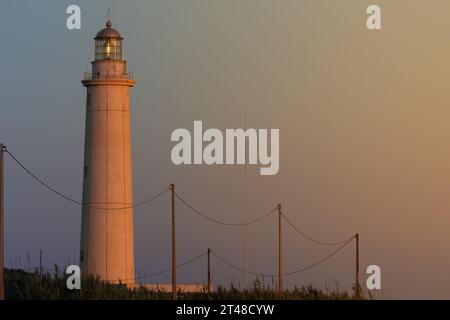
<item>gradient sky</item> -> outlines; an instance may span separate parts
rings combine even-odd
[[[277,176],[260,176],[258,167],[248,167],[249,218],[259,217],[281,201],[286,215],[310,235],[323,241],[338,241],[360,232],[362,272],[370,263],[381,266],[385,298],[450,298],[449,212],[450,152],[449,143],[450,95],[450,2],[446,0],[376,1],[382,7],[383,31],[370,32],[365,27],[366,8],[375,1],[356,0],[245,0],[61,1],[3,0],[0,5],[1,66],[0,79],[0,138],[23,163],[59,190],[81,200],[85,105],[85,91],[80,82],[93,57],[93,37],[104,25],[110,4],[114,26],[122,33],[129,67],[138,83],[133,90],[132,113],[135,201],[140,201],[175,182],[179,193],[208,215],[232,222],[242,219],[242,166],[174,166],[170,159],[170,133],[177,128],[192,128],[193,120],[203,120],[205,127],[242,128],[246,111],[250,128],[280,128],[281,144],[280,171]],[[31,266],[38,264],[39,249],[43,247],[45,266],[78,261],[81,209],[42,188],[6,157],[6,265],[27,267],[26,252],[31,252]],[[178,261],[182,262],[205,251],[208,246],[238,266],[243,264],[243,230],[210,224],[178,204]],[[136,271],[152,273],[170,266],[170,200],[168,195],[135,211]],[[354,280],[354,249],[351,245],[323,265],[285,280],[288,285],[311,283],[316,286],[350,288]],[[277,273],[277,221],[275,216],[249,228],[249,270],[268,273]],[[307,266],[331,251],[303,239],[286,225],[286,272]],[[206,281],[206,260],[181,268],[177,278],[184,283]],[[242,275],[214,260],[212,279],[216,283],[242,282]],[[72,3],[82,6],[82,31],[67,31],[65,8]],[[170,273],[156,278],[155,282],[170,282]]]

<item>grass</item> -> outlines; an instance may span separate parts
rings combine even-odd
[[[104,282],[94,277],[83,279],[81,285],[82,290],[68,290],[66,286],[66,275],[55,266],[55,270],[51,273],[46,273],[41,276],[38,272],[26,272],[22,270],[5,269],[6,299],[15,300],[166,300],[171,299],[171,294],[160,291],[154,291],[141,287],[130,289],[123,285],[116,285]],[[220,286],[209,295],[207,291],[196,293],[178,293],[178,299],[183,300],[330,300],[350,300],[356,298],[354,294],[337,290],[325,292],[310,285],[299,287],[281,292],[281,293],[266,285],[257,279],[250,290],[243,290],[231,285],[227,287]]]

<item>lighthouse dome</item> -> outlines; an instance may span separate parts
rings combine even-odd
[[[107,27],[99,31],[94,39],[96,40],[101,39],[106,39],[110,38],[114,39],[118,39],[122,40],[123,39],[120,34],[116,29],[112,28],[112,23],[111,21],[107,21],[106,26]]]

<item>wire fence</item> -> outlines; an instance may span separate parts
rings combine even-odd
[[[191,205],[183,198],[179,195],[180,194],[175,193],[176,197],[187,207],[192,211],[198,215],[214,223],[226,226],[239,227],[247,225],[255,224],[256,223],[263,220],[268,217],[277,210],[277,208],[273,208],[272,210],[260,217],[254,220],[249,221],[245,223],[233,223],[221,221],[214,218],[212,218],[207,215],[196,209]]]
[[[284,277],[296,275],[311,269],[330,259],[350,243],[353,239],[353,237],[348,240],[338,248],[319,260],[305,267],[288,272],[282,274]],[[247,273],[254,276],[264,278],[275,278],[280,276],[280,274],[270,274],[254,271],[246,271],[232,263],[227,259],[216,253],[214,250],[210,249],[210,252],[216,259],[229,267],[242,273],[248,272]],[[172,271],[171,267],[155,272],[149,273],[131,278],[126,279],[110,280],[109,282],[120,284],[128,284],[137,282],[137,281],[141,282],[146,280]],[[177,270],[183,267],[199,260],[208,255],[208,251],[195,256],[176,266]],[[34,266],[36,267],[21,268],[15,270],[42,272],[49,272],[47,273],[55,272],[55,269],[45,268],[41,266]]]
[[[147,204],[159,198],[171,189],[168,187],[142,201],[118,208],[99,207],[91,203],[86,203],[78,200],[58,190],[32,172],[7,149],[5,147],[4,152],[9,155],[14,162],[42,186],[64,200],[82,206],[88,206],[91,208],[108,211],[113,210],[124,210],[139,207]],[[323,258],[305,267],[292,271],[283,274],[283,276],[292,276],[309,270],[323,263],[331,258],[347,246],[355,237],[355,235],[342,241],[336,242],[326,242],[317,240],[303,231],[297,226],[283,213],[279,212],[281,216],[290,226],[295,231],[300,235],[315,244],[327,246],[340,246],[334,250]],[[230,222],[224,221],[214,218],[200,210],[197,209],[189,202],[179,194],[174,192],[175,197],[192,212],[210,222],[225,226],[234,227],[240,227],[255,224],[269,217],[279,209],[277,206],[258,218],[242,223]],[[255,271],[249,271],[239,267],[215,252],[211,249],[211,254],[219,261],[237,271],[259,277],[268,278],[279,277],[279,274],[268,274]],[[167,268],[162,270],[142,275],[128,279],[122,279],[109,282],[126,284],[132,282],[146,280],[166,273],[172,271],[172,268]],[[209,252],[205,252],[186,261],[176,266],[177,269],[197,261],[206,256]],[[28,271],[31,270],[37,270],[41,272],[51,270],[49,269],[44,269],[40,266],[20,270]]]
[[[294,271],[288,272],[282,274],[284,276],[289,276],[296,275],[311,269],[321,264],[329,259],[335,255],[350,243],[353,239],[353,237],[339,247],[323,258],[317,261],[312,264]],[[211,251],[214,256],[219,260],[230,267],[236,270],[244,273],[247,272],[252,275],[261,277],[266,278],[270,278],[279,277],[280,274],[268,274],[252,271],[247,271],[233,264],[213,251]]]
[[[111,208],[99,207],[94,204],[80,201],[61,192],[57,190],[40,178],[29,169],[21,162],[7,149],[4,151],[29,175],[35,180],[47,189],[55,194],[61,198],[66,200],[70,202],[81,206],[86,205],[90,207],[95,209],[106,210],[110,211],[113,210],[122,210],[140,207],[158,198],[167,192],[170,188],[166,188],[160,192],[144,200],[131,205],[117,208]]]

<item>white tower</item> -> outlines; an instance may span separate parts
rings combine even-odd
[[[86,73],[82,83],[87,89],[85,140],[83,184],[83,197],[80,260],[82,275],[91,275],[100,276],[103,280],[115,283],[121,282],[132,286],[134,282],[134,238],[132,199],[132,169],[130,115],[130,89],[135,83],[127,70],[122,49],[122,38],[119,32],[112,28],[112,23],[108,21],[105,28],[99,32],[95,38],[95,59],[92,63],[92,73]]]

